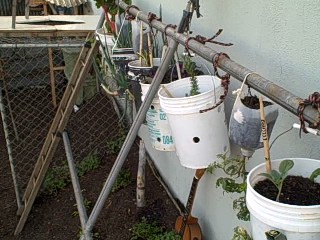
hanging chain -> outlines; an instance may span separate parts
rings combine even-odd
[[[301,131],[302,129],[304,133],[308,133],[308,132],[305,125],[305,119],[303,115],[304,111],[306,106],[310,106],[318,111],[318,113],[317,120],[313,123],[312,123],[308,126],[315,129],[318,128],[320,125],[320,94],[319,92],[315,92],[309,96],[308,99],[302,100],[299,104],[299,106],[297,110],[301,125],[300,132],[300,138],[301,136]]]

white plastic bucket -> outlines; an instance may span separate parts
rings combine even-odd
[[[215,106],[223,92],[220,79],[213,76],[203,75],[205,76],[197,76],[199,86],[201,94],[187,97],[186,96],[190,91],[190,78],[184,78],[167,84],[165,88],[170,92],[173,97],[169,97],[166,91],[162,87],[158,93],[161,107],[168,117],[169,123],[175,143],[177,154],[180,160],[181,165],[193,169],[205,168],[216,160],[217,154],[226,153],[229,149],[229,143],[228,134],[223,103],[214,109],[209,109]]]
[[[256,240],[266,239],[265,232],[272,230],[277,230],[285,235],[288,240],[320,240],[320,205],[308,206],[301,206],[285,204],[270,200],[257,193],[252,187],[259,181],[260,181],[266,178],[258,175],[265,171],[265,163],[262,163],[251,170],[247,178],[247,189],[246,198],[247,206],[250,212],[250,218],[252,230],[252,238]],[[291,175],[299,175],[305,177],[309,177],[314,170],[320,167],[320,161],[318,160],[302,158],[289,158],[294,161],[294,166],[289,173]],[[272,166],[274,169],[278,169],[280,162],[285,159],[272,160]]]
[[[169,124],[166,114],[161,108],[159,99],[157,95],[156,95],[153,100],[147,112],[146,116],[147,126],[148,124],[149,135],[152,141],[152,146],[156,149],[162,151],[175,151],[175,147],[174,142]],[[143,101],[150,87],[150,84],[146,84],[140,83],[142,92],[141,100]]]
[[[110,47],[114,46],[114,36],[111,34],[105,32],[107,31],[103,28],[100,28],[96,30],[96,35],[99,35],[95,38],[99,41],[100,41],[101,45],[105,46],[109,46]]]

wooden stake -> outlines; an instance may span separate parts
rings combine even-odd
[[[140,23],[140,39],[139,54],[140,66],[142,66],[142,62],[143,48],[143,23],[144,22],[140,21],[141,25]]]
[[[150,65],[150,67],[153,67],[153,49],[151,41],[151,36],[150,32],[147,33],[148,45],[148,54]]]
[[[261,126],[262,136],[263,140],[265,157],[266,165],[266,169],[267,173],[270,173],[272,168],[271,166],[270,153],[269,141],[268,136],[266,119],[265,118],[265,114],[263,101],[263,97],[261,95],[259,99],[260,105],[260,110]]]

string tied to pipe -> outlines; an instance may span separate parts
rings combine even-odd
[[[213,109],[217,107],[224,102],[225,99],[228,93],[229,86],[230,82],[230,74],[226,73],[226,74],[221,76],[218,72],[218,63],[221,57],[224,57],[230,59],[230,58],[226,53],[220,52],[221,53],[216,53],[213,58],[213,62],[214,74],[221,79],[221,86],[222,86],[224,90],[222,95],[220,95],[219,100],[214,106],[204,110],[200,110],[200,113],[206,112]]]
[[[300,132],[299,134],[301,138],[301,131],[305,132],[303,133],[308,133],[308,132],[305,125],[305,119],[303,114],[306,106],[310,106],[318,111],[318,115],[317,120],[313,123],[309,124],[309,127],[312,128],[316,129],[317,128],[320,126],[320,93],[318,92],[314,92],[306,99],[300,101],[297,111],[300,121],[301,125]]]

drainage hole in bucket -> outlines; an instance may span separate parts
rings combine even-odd
[[[157,140],[159,142],[161,142],[161,138],[158,137]]]
[[[155,107],[152,105],[150,107],[153,111]]]
[[[193,140],[194,143],[199,143],[200,142],[200,138],[198,137],[194,137]]]

